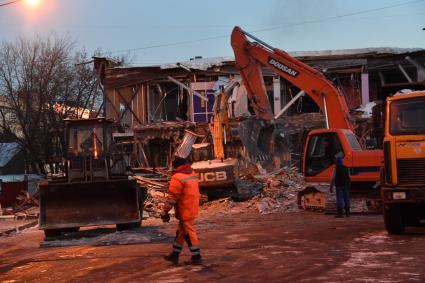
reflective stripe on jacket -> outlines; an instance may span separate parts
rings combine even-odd
[[[164,208],[165,211],[169,211],[173,206],[175,209],[175,214],[177,219],[182,220],[191,220],[195,219],[198,215],[199,209],[199,199],[200,195],[199,191],[198,178],[197,174],[192,171],[191,173],[186,173],[192,170],[181,173],[175,173],[171,178],[169,188],[167,201]]]

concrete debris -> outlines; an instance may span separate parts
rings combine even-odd
[[[201,211],[202,214],[214,214],[218,215],[222,214],[243,213],[248,212],[266,214],[277,212],[289,212],[298,211],[297,196],[298,192],[304,189],[304,183],[302,175],[297,172],[298,169],[294,167],[290,168],[286,167],[265,175],[252,175],[255,171],[254,167],[249,167],[247,172],[249,172],[237,186],[241,190],[250,191],[253,196],[248,200],[241,202],[230,197],[209,202],[204,204]]]
[[[0,205],[0,215],[3,215],[3,219],[10,218],[16,220],[37,219],[39,214],[39,209],[38,194],[33,195],[31,196],[28,192],[22,191],[16,199],[16,203],[12,207],[8,207],[2,208]]]
[[[265,214],[275,212],[298,211],[297,198],[297,193],[304,188],[304,184],[302,176],[297,171],[298,169],[294,167],[290,168],[285,167],[267,174],[259,174],[258,168],[253,164],[241,169],[241,173],[240,178],[235,181],[233,193],[228,197],[210,201],[209,202],[207,196],[201,195],[201,213],[210,213],[214,214],[229,213],[244,213],[248,210]],[[157,218],[159,217],[162,207],[167,197],[167,193],[168,179],[162,179],[160,182],[158,178],[151,179],[144,176],[135,176],[139,185],[147,188],[147,198],[144,205],[144,218],[152,217]]]
[[[166,192],[168,188],[168,183],[169,177],[161,174],[161,177],[157,178],[136,175],[135,178],[138,182],[139,186],[147,189],[147,197],[144,206],[143,218],[154,217],[159,217],[160,211],[161,213],[162,206],[166,200],[167,194]]]
[[[235,195],[233,197],[234,200],[239,201],[244,201],[248,200],[256,195],[258,195],[261,191],[263,187],[263,184],[258,182],[254,182],[245,180],[244,180],[239,179],[235,180],[234,184],[236,191]]]
[[[159,217],[162,207],[166,200],[167,194],[165,191],[158,191],[152,188],[149,188],[147,192],[148,192],[147,198],[144,205],[144,211],[148,212],[149,217]]]

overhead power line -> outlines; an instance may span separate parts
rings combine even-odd
[[[23,0],[16,0],[12,1],[0,4],[0,8],[1,7],[9,5],[22,1]]]
[[[364,10],[339,15],[335,16],[318,19],[310,20],[292,24],[286,25],[278,25],[271,27],[249,31],[250,33],[270,31],[273,30],[298,26],[308,24],[323,22],[348,17],[375,12],[388,9],[397,7],[404,6],[425,1],[425,0],[414,0],[396,4],[384,6],[382,7]],[[159,44],[151,45],[142,47],[126,49],[118,50],[111,51],[110,53],[115,53],[132,52],[149,49],[165,47],[181,45],[206,41],[231,37],[228,35],[219,35],[215,36],[197,39]]]

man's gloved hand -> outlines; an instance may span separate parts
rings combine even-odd
[[[163,222],[166,223],[170,221],[170,216],[168,212],[162,212],[160,216]]]

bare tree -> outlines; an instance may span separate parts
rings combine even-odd
[[[91,110],[99,94],[96,83],[96,79],[91,64],[80,64],[89,60],[85,51],[74,52],[74,42],[68,38],[61,38],[54,36],[49,37],[32,39],[21,38],[13,42],[3,42],[0,47],[0,131],[10,136],[24,148],[33,171],[40,173],[45,173],[44,164],[55,162],[54,157],[60,155],[64,144],[63,131],[63,118],[80,118],[86,109]]]

